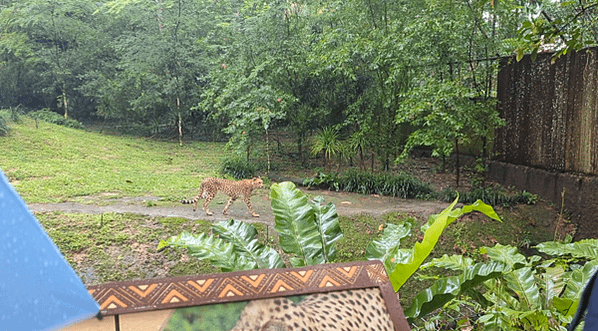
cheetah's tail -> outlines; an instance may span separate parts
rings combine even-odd
[[[200,196],[196,196],[196,197],[190,200],[182,199],[181,202],[183,204],[193,204],[197,202],[200,198]]]
[[[205,196],[203,188],[200,188],[200,190],[198,194],[194,198],[190,200],[182,199],[181,202],[183,204],[193,204],[200,200],[205,198]]]

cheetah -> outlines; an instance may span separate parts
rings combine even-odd
[[[304,299],[297,303],[284,298],[267,299],[249,302],[244,308],[237,323],[230,331],[301,331],[305,330],[318,331],[358,331],[371,330],[394,331],[394,327],[381,294],[377,288],[367,288],[369,289],[350,290],[309,295]]]
[[[243,199],[247,206],[253,217],[260,217],[253,209],[250,201],[250,197],[254,188],[259,188],[263,187],[263,181],[260,176],[252,179],[245,179],[237,181],[212,177],[208,177],[201,182],[199,192],[197,196],[190,200],[181,200],[181,204],[193,204],[193,211],[196,211],[198,199],[206,199],[202,208],[208,216],[212,216],[214,214],[207,209],[210,202],[211,202],[219,191],[226,193],[230,198],[223,210],[223,214],[226,215],[229,207],[239,196],[243,195]]]

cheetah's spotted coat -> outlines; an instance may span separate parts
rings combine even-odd
[[[237,323],[230,331],[350,331],[375,330],[390,331],[394,329],[383,298],[378,289],[371,288],[369,289],[351,290],[310,295],[298,303],[282,298],[253,301],[246,305]]]
[[[263,187],[263,181],[259,176],[252,179],[245,179],[238,181],[231,180],[212,177],[208,177],[202,181],[198,195],[193,200],[187,200],[183,199],[180,203],[187,204],[193,204],[193,210],[197,210],[197,202],[201,199],[206,199],[202,208],[209,217],[213,215],[208,208],[209,203],[211,202],[219,191],[226,193],[230,198],[223,210],[223,214],[226,214],[230,206],[238,197],[242,195],[243,199],[247,206],[253,217],[259,217],[259,214],[256,213],[251,206],[250,197],[254,188],[258,188]]]

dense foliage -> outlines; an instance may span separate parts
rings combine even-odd
[[[220,168],[220,172],[222,175],[229,176],[236,179],[242,179],[251,178],[255,177],[258,169],[258,165],[254,162],[246,161],[248,160],[238,157],[230,157],[224,159],[221,164]]]
[[[395,175],[384,173],[373,174],[373,173],[362,171],[350,170],[342,174],[330,173],[317,173],[315,177],[303,180],[303,184],[309,188],[313,187],[338,190],[363,194],[377,194],[387,196],[406,198],[416,198],[425,199],[431,197],[434,193],[430,185],[404,173]]]
[[[59,114],[48,109],[44,109],[40,110],[34,111],[28,113],[28,116],[36,120],[41,120],[46,122],[64,126],[72,128],[80,129],[84,129],[84,125],[76,120],[70,118],[66,118],[60,115]]]
[[[499,185],[494,185],[485,187],[479,186],[468,192],[460,192],[454,189],[448,188],[438,192],[434,192],[430,185],[404,173],[395,174],[381,173],[374,174],[370,172],[349,170],[341,174],[333,172],[327,173],[319,172],[313,177],[304,180],[302,184],[308,188],[316,188],[352,192],[363,194],[376,194],[403,198],[434,199],[450,202],[458,198],[462,203],[473,203],[479,200],[493,206],[513,206],[519,204],[536,204],[538,197],[526,191],[510,193]]]
[[[497,57],[549,49],[560,49],[560,54],[596,43],[595,22],[596,0],[581,3],[544,1],[527,2],[478,0],[461,2],[432,0],[396,1],[244,1],[232,0],[80,1],[0,0],[0,108],[22,106],[24,110],[45,108],[80,121],[103,120],[120,131],[154,135],[207,140],[225,137],[242,153],[263,155],[264,151],[256,150],[256,142],[265,140],[268,147],[273,129],[283,128],[294,138],[300,157],[307,156],[306,150],[323,155],[328,167],[336,156],[356,155],[363,170],[365,154],[385,168],[415,145],[430,145],[438,156],[446,156],[465,144],[477,144],[485,153],[493,129],[501,123],[494,110]]]

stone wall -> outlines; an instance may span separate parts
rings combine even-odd
[[[488,180],[496,182],[507,187],[514,187],[519,190],[524,190],[542,197],[554,203],[560,209],[562,205],[562,194],[564,191],[564,208],[570,221],[577,225],[577,231],[574,238],[576,240],[587,238],[598,238],[598,177],[554,172],[526,166],[494,161],[489,164]]]

